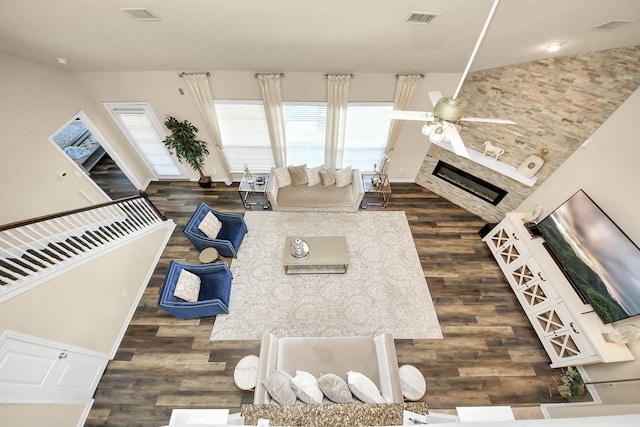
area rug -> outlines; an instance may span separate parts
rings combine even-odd
[[[398,339],[441,339],[442,334],[405,213],[401,211],[382,212],[371,211],[352,213],[247,211],[244,217],[249,231],[231,267],[233,278],[228,314],[217,315],[210,340],[259,340],[265,332],[272,332],[279,336],[346,336],[391,333]],[[349,266],[346,274],[316,274],[286,275],[283,267],[284,241],[286,236],[320,236],[325,235],[346,235],[349,257]]]

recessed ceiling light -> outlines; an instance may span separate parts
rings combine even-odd
[[[561,49],[560,48],[566,44],[566,42],[556,42],[552,43],[547,46],[547,50],[550,52],[556,52]]]
[[[67,60],[66,58],[65,58],[60,57],[56,58],[56,61],[60,64],[66,65],[68,61]]]

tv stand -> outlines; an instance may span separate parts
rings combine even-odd
[[[524,213],[510,213],[483,238],[496,259],[506,278],[551,360],[551,368],[597,363],[607,363],[634,360],[634,356],[626,345],[608,342],[603,335],[614,330],[611,324],[604,324],[590,306],[582,301],[543,245],[544,239],[532,236],[523,222]]]

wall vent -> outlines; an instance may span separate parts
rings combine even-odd
[[[634,23],[636,21],[624,20],[611,20],[595,27],[591,29],[593,30],[604,31],[613,31],[621,28],[630,24]]]
[[[406,23],[410,23],[425,24],[429,23],[439,15],[433,13],[421,12],[411,12],[405,21]]]
[[[159,21],[160,19],[147,9],[143,8],[122,8],[118,10],[120,10],[136,21]]]

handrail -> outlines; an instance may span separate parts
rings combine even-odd
[[[137,195],[91,206],[43,216],[0,226],[0,302],[24,292],[41,283],[60,271],[73,268],[76,263],[95,258],[100,253],[165,225],[167,219],[162,215],[144,192]]]
[[[148,202],[160,219],[161,218],[164,222],[167,218],[161,213],[148,197],[147,193],[139,189],[139,195],[135,196],[131,196],[81,208],[59,212],[29,219],[6,224],[4,225],[0,225],[0,232],[28,225],[36,224],[36,223],[50,220],[74,214],[93,210],[98,208],[120,204],[121,202],[143,198]]]

